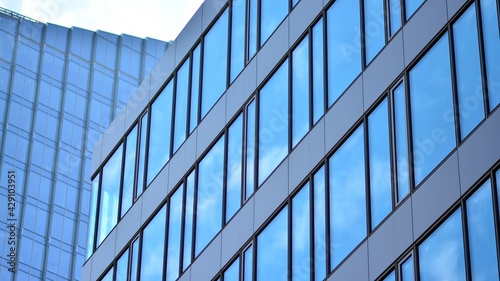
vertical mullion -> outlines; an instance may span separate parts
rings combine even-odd
[[[253,156],[254,162],[253,160],[254,169],[253,178],[254,176],[253,189],[253,193],[254,193],[258,190],[259,186],[258,182],[259,178],[258,164],[259,160],[259,142],[260,134],[259,136],[260,122],[260,90],[258,90],[256,94],[255,103],[255,125],[254,146],[254,158]]]
[[[288,54],[288,58],[285,59],[285,61],[288,60],[288,82],[287,80],[288,88],[288,117],[289,115],[288,122],[288,149],[287,154],[288,154],[292,151],[293,147],[293,130],[294,118],[293,113],[294,115],[293,108],[293,97],[294,93],[293,88],[293,69],[294,65],[293,64],[293,60],[292,56],[293,52],[289,51]]]
[[[411,96],[410,89],[410,80],[408,72],[405,72],[406,79],[403,78],[404,85],[405,107],[406,115],[405,113],[406,121],[405,119],[406,125],[406,133],[407,137],[406,139],[407,143],[408,165],[408,174],[409,194],[410,196],[415,188],[414,169],[413,142],[412,127],[411,105],[410,94]]]
[[[221,211],[222,216],[221,220],[222,224],[221,225],[221,230],[227,222],[227,211],[226,213],[227,207],[227,174],[228,164],[229,144],[228,146],[229,138],[229,127],[226,127],[223,137],[224,139],[224,147],[223,152],[224,150],[223,160],[222,191],[222,213]]]
[[[194,56],[192,55],[194,51],[189,51],[188,56],[189,63],[188,68],[188,77],[187,94],[186,115],[186,127],[185,129],[186,139],[190,137],[191,132],[190,128],[191,120],[191,113],[192,107],[191,109],[192,91],[192,86],[193,62]]]
[[[230,0],[226,8],[228,11],[228,15],[227,40],[227,44],[226,65],[226,80],[224,92],[227,90],[231,82],[231,72],[232,66],[231,68],[232,60],[232,50],[231,46],[232,40],[232,30],[233,8],[233,0]]]
[[[121,159],[120,178],[120,184],[118,194],[118,204],[117,221],[116,226],[119,223],[122,217],[122,205],[123,185],[124,175],[126,156],[126,137],[124,137],[122,141],[122,155]]]
[[[450,58],[449,59],[451,75],[451,81],[454,111],[455,132],[456,136],[455,138],[456,146],[461,142],[461,133],[460,112],[459,107],[458,88],[457,84],[456,65],[455,59],[454,42],[454,31],[451,24],[448,24],[448,37]]]
[[[327,40],[328,42],[327,33],[327,20],[326,13],[327,12],[323,11],[322,16],[322,25],[323,35],[322,33],[323,38],[322,43],[323,41],[323,79],[323,85],[324,89],[323,92],[324,106],[323,115],[327,115],[326,114],[329,108],[328,101],[328,53],[328,49]]]
[[[396,141],[395,122],[394,113],[395,115],[394,104],[393,91],[395,87],[392,87],[387,94],[388,106],[389,143],[389,151],[390,155],[389,155],[391,167],[390,169],[391,173],[390,182],[391,180],[392,210],[393,212],[398,203],[398,187],[397,178],[399,175],[397,167]],[[399,86],[400,82],[396,83],[396,87]]]
[[[199,163],[197,163],[195,167],[194,174],[193,198],[193,208],[192,212],[193,212],[192,222],[192,226],[191,245],[191,253],[190,262],[192,262],[195,256],[195,248],[196,230],[197,212],[196,212],[198,200],[198,179],[199,167]]]
[[[178,276],[182,276],[181,275],[183,271],[184,263],[184,253],[185,233],[186,217],[186,213],[187,191],[187,177],[184,177],[181,182],[181,187],[183,191],[181,215],[180,238],[179,257]]]
[[[167,265],[168,249],[169,228],[169,221],[171,210],[171,197],[167,199],[166,206],[165,230],[164,238],[163,259],[164,263],[162,266],[162,272],[163,270],[162,277],[162,281],[166,280],[167,269]]]
[[[149,115],[147,117],[146,124],[140,124],[146,126],[146,136],[145,143],[146,141],[144,152],[144,163],[143,167],[144,169],[142,182],[140,183],[142,186],[142,190],[141,195],[147,188],[147,181],[149,154],[150,130],[151,124],[152,114],[151,107],[152,108],[151,103],[148,107],[149,110],[145,112]]]
[[[463,240],[464,252],[464,256],[466,275],[466,280],[472,280],[471,267],[470,249],[469,244],[468,225],[466,207],[466,201],[462,198],[460,201],[462,217],[462,230]]]
[[[309,115],[308,113],[309,119],[309,131],[310,131],[314,124],[314,102],[313,87],[314,79],[313,74],[314,76],[313,69],[314,60],[313,53],[313,38],[312,25],[308,30],[308,55],[307,53],[308,59],[308,71],[309,77],[308,81],[309,85],[308,89],[309,93],[308,97],[309,99]]]
[[[324,164],[325,198],[325,214],[326,246],[326,262],[327,276],[332,271],[331,264],[331,235],[330,212],[330,189],[329,172],[330,168],[328,159],[326,159]]]
[[[365,181],[365,186],[366,220],[366,228],[367,226],[366,237],[371,232],[372,228],[372,223],[371,200],[372,194],[371,194],[370,171],[370,163],[369,150],[370,152],[369,143],[369,126],[368,115],[363,116],[363,131],[364,136],[363,140],[364,144],[364,155]]]
[[[478,46],[479,50],[480,68],[481,70],[483,91],[484,107],[485,116],[488,117],[489,113],[489,92],[487,72],[486,66],[486,62],[484,42],[483,32],[482,25],[482,15],[481,8],[479,0],[478,0],[476,4],[476,18],[478,37]]]
[[[292,197],[289,196],[287,200],[288,210],[287,218],[288,222],[287,237],[288,241],[287,242],[288,247],[287,256],[288,269],[287,272],[287,280],[291,281],[292,280],[293,272],[293,256],[292,258],[293,252],[292,234],[293,222],[293,214],[292,214],[294,206],[293,207]]]
[[[360,35],[361,55],[361,73],[365,68],[366,70],[366,60],[367,62],[366,55],[365,32],[365,13],[364,0],[356,0],[354,1],[359,1],[359,5],[360,9],[359,14],[360,12],[360,31],[361,37]]]
[[[309,254],[311,258],[311,262],[308,264],[309,268],[310,276],[309,275],[310,280],[315,280],[315,276],[316,272],[315,273],[316,266],[315,268],[316,263],[315,254],[315,233],[314,229],[315,227],[314,214],[315,216],[314,209],[314,189],[315,185],[314,178],[313,174],[309,176],[309,232],[310,238],[309,240],[310,252]]]

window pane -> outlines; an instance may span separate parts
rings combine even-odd
[[[482,28],[483,28],[484,49],[485,53],[487,75],[488,87],[490,110],[493,110],[500,102],[500,51],[500,42],[498,18],[499,18],[498,12],[497,1],[493,0],[482,0],[480,3]]]
[[[242,120],[243,120],[242,114],[239,116],[228,129],[228,141],[227,164],[227,185],[226,208],[226,222],[238,211],[241,205],[242,183],[242,176],[243,154],[242,150],[243,128]]]
[[[194,50],[192,56],[192,66],[191,85],[191,89],[190,112],[190,127],[189,132],[191,133],[196,127],[198,123],[199,102],[200,74],[200,43]]]
[[[261,28],[260,45],[262,46],[276,29],[278,26],[288,14],[288,0],[261,0]]]
[[[142,250],[140,274],[140,280],[162,280],[163,276],[164,258],[165,237],[166,221],[166,204],[148,224],[143,231],[142,240]]]
[[[139,146],[139,160],[137,174],[137,187],[136,196],[139,197],[142,193],[144,188],[145,172],[146,145],[148,130],[148,114],[147,111],[141,119],[140,127]]]
[[[181,186],[171,197],[170,201],[169,222],[168,232],[167,261],[166,268],[167,266],[166,280],[169,281],[175,280],[179,275],[180,256],[181,230],[182,212],[183,208],[182,204],[183,198],[183,187]]]
[[[253,248],[251,245],[244,253],[244,268],[243,281],[253,281]]]
[[[175,101],[175,111],[174,128],[173,149],[174,153],[186,139],[188,100],[189,76],[189,65],[190,63],[188,58],[177,72],[176,92]]]
[[[309,195],[310,193],[309,184],[307,184],[292,198],[292,276],[292,280],[298,281],[306,279],[309,279],[311,257],[310,256],[310,230],[311,226],[310,219],[310,199]]]
[[[126,141],[126,146],[124,166],[124,176],[122,193],[121,198],[121,217],[125,214],[131,206],[133,201],[133,197],[135,169],[137,146],[137,137],[138,127],[137,124],[128,135]]]
[[[151,107],[151,115],[148,153],[147,186],[152,181],[167,162],[170,156],[170,147],[172,119],[172,106],[173,84],[173,80],[171,80],[152,104]]]
[[[366,64],[367,66],[370,62],[379,52],[385,45],[385,35],[384,4],[384,0],[364,0],[364,28],[365,52]]]
[[[94,242],[96,221],[97,201],[98,201],[99,187],[100,175],[98,174],[94,179],[92,182],[91,201],[91,205],[89,219],[88,239],[87,244],[87,249],[86,256],[87,260],[93,253],[94,249]]]
[[[116,267],[116,280],[127,280],[129,255],[129,250],[127,249],[122,255],[117,262]]]
[[[230,82],[234,81],[243,68],[245,61],[245,27],[246,1],[241,0],[232,1],[231,32],[231,61],[230,78]]]
[[[239,278],[240,275],[239,270],[239,258],[232,263],[232,264],[224,273],[224,278],[222,278],[226,281],[237,281],[241,280]]]
[[[409,76],[410,80],[410,93],[413,140],[414,169],[415,177],[415,185],[417,185],[433,170],[456,145],[455,140],[454,117],[449,54],[448,36],[446,33],[420,61],[410,72]]]
[[[287,154],[288,150],[288,61],[285,61],[281,67],[275,72],[273,76],[262,89],[260,92],[259,109],[259,144],[258,186],[265,180],[284,158]]]
[[[371,214],[371,225],[373,230],[392,210],[392,199],[390,149],[389,135],[388,104],[387,99],[384,99],[382,103],[370,114],[368,118],[369,166]]]
[[[327,247],[326,240],[326,213],[325,202],[326,198],[325,181],[325,168],[323,167],[314,174],[314,184],[313,188],[314,196],[314,206],[313,204],[314,212],[314,265],[315,263],[314,275],[316,281],[321,281],[325,279],[327,271],[326,266]]]
[[[202,119],[213,106],[226,89],[227,64],[228,50],[228,13],[227,9],[220,17],[204,38],[203,71],[203,84],[202,93],[201,116]]]
[[[478,125],[481,120],[485,118],[483,103],[482,76],[480,66],[479,50],[475,6],[474,4],[453,24],[454,51],[455,55],[457,89],[459,106],[460,125],[461,139],[463,139]]]
[[[292,147],[295,147],[297,144],[309,130],[309,54],[309,38],[307,35],[292,53]]]
[[[396,278],[395,271],[392,271],[389,275],[384,278],[383,281],[396,281]]]
[[[195,256],[197,256],[220,230],[222,225],[222,189],[224,161],[224,138],[221,137],[199,164],[198,175],[198,188],[197,197],[196,220],[196,239]]]
[[[246,154],[246,174],[245,195],[245,199],[248,199],[252,195],[254,191],[255,179],[255,148],[256,126],[255,99],[247,106],[246,135]]]
[[[410,192],[409,179],[409,171],[408,148],[407,123],[406,101],[405,88],[403,81],[393,92],[394,108],[394,125],[396,153],[397,184],[398,202],[399,202]]]
[[[130,277],[130,281],[136,281],[137,279],[138,266],[139,254],[139,238],[137,238],[134,242],[132,246],[132,255],[131,262]]]
[[[401,281],[414,281],[413,256],[410,256],[402,265],[401,263]]]
[[[361,71],[361,42],[359,36],[353,36],[353,34],[360,34],[360,12],[359,1],[345,0],[338,0],[327,10],[327,28],[328,62],[328,106],[331,106],[351,83]]]
[[[405,0],[406,14],[406,19],[407,21],[420,6],[424,1],[425,0]]]
[[[467,224],[469,236],[469,246],[471,265],[471,274],[472,280],[482,280],[487,281],[499,280],[498,263],[496,247],[496,241],[494,217],[491,184],[489,179],[466,201],[467,211]]]
[[[313,87],[313,125],[323,116],[324,112],[325,105],[324,86],[324,36],[323,19],[320,19],[317,23],[312,30],[312,47],[313,81],[312,79]]]
[[[248,51],[249,55],[248,56],[248,60],[250,60],[255,54],[257,50],[257,14],[258,0],[248,0],[249,2],[248,7],[249,5],[249,18],[248,23],[249,21],[248,42],[249,42]]]
[[[465,267],[462,228],[462,221],[460,208],[458,209],[418,247],[419,257],[420,281],[435,280],[452,280],[456,281],[465,280]]]
[[[333,269],[367,236],[366,221],[366,205],[365,182],[364,145],[363,126],[360,126],[335,153],[329,160],[330,166],[330,221],[331,247],[330,251],[331,255],[331,268]]]
[[[257,273],[256,281],[273,280],[286,280],[288,273],[287,259],[288,255],[288,209],[286,206],[257,237]]]
[[[390,26],[390,36],[394,35],[401,27],[401,0],[389,0]]]
[[[191,264],[192,256],[193,219],[194,211],[193,212],[194,205],[194,187],[195,173],[193,170],[186,180],[186,204],[185,209],[184,228],[183,261],[183,265],[182,270],[184,270]]]
[[[113,281],[114,268],[111,268],[101,280],[102,281]]]
[[[102,181],[100,197],[98,228],[98,246],[115,226],[118,218],[118,204],[121,181],[122,163],[122,149],[123,145],[120,145],[113,155],[108,161],[103,168],[102,177]]]

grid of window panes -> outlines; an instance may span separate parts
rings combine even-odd
[[[119,36],[100,31],[93,32],[77,28],[70,29],[50,24],[44,24],[10,13],[0,13],[0,137],[1,203],[7,207],[7,171],[15,170],[17,178],[16,211],[18,245],[17,249],[18,269],[16,275],[8,271],[8,233],[5,228],[7,216],[6,208],[0,210],[0,254],[0,280],[79,280],[85,256],[89,219],[91,194],[90,167],[93,146],[143,78],[165,51],[167,43],[152,39],[141,39],[126,35]]]

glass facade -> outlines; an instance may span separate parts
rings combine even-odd
[[[164,53],[168,44],[151,38],[141,39],[126,35],[118,36],[101,31],[93,32],[77,28],[67,28],[51,24],[40,23],[2,8],[0,12],[0,169],[2,173],[0,177],[0,204],[7,205],[7,171],[16,171],[16,216],[17,222],[16,237],[17,273],[8,272],[8,259],[2,258],[0,265],[0,280],[81,280],[81,271],[86,255],[88,231],[101,233],[88,239],[90,244],[104,237],[114,226],[115,215],[124,214],[132,203],[129,190],[115,189],[120,183],[121,155],[109,161],[120,162],[116,171],[108,165],[101,177],[107,187],[99,194],[99,185],[90,181],[91,152],[99,137],[118,114],[137,87]],[[6,257],[10,250],[6,228],[6,215],[2,212],[0,218],[0,250],[2,257]],[[134,161],[135,148],[131,137],[129,142],[122,147],[127,162]],[[133,175],[122,178],[123,185],[130,189],[134,179]],[[92,221],[100,217],[104,222],[96,226]],[[123,196],[121,210],[117,204]],[[111,184],[110,176],[117,176]]]

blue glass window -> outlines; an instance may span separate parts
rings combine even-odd
[[[327,10],[327,19],[328,81],[328,106],[331,106],[353,81],[361,71],[361,38],[358,36],[353,36],[353,34],[360,34],[360,12],[359,1],[345,0],[338,0]]]
[[[368,65],[371,61],[380,51],[385,45],[385,31],[384,8],[384,0],[364,0],[364,31],[365,49],[365,53],[366,65]]]
[[[89,258],[92,254],[94,250],[94,241],[95,233],[97,204],[99,191],[99,187],[100,175],[98,174],[94,179],[92,182],[91,199],[91,205],[89,219],[88,240],[87,245],[86,258]]]
[[[116,266],[116,276],[115,280],[127,280],[128,273],[129,257],[129,250],[127,249],[121,256],[118,260]]]
[[[242,145],[243,137],[243,115],[241,114],[228,129],[228,140],[227,163],[227,181],[226,188],[227,186],[226,203],[226,212],[225,223],[238,211],[241,206],[242,184],[243,150],[242,152],[243,144]]]
[[[307,35],[292,53],[292,147],[295,147],[309,130],[309,110],[310,112],[309,101],[310,97],[309,92],[309,47],[309,38]]]
[[[197,205],[196,212],[196,232],[195,255],[196,257],[220,230],[222,226],[222,201],[224,158],[224,138],[221,137],[199,164],[198,175]]]
[[[173,123],[174,128],[173,147],[173,153],[177,150],[186,138],[187,132],[187,122],[188,100],[189,78],[189,68],[190,62],[188,58],[180,68],[177,72],[176,81],[175,106],[175,118]]]
[[[425,0],[405,0],[406,21],[407,20],[408,20],[422,4]]]
[[[138,125],[135,125],[128,135],[126,141],[125,149],[124,172],[123,187],[121,197],[121,216],[123,216],[131,206],[133,201],[133,195],[135,179],[135,167],[136,159],[137,143]]]
[[[101,280],[102,281],[113,281],[114,268],[112,267]]]
[[[148,224],[143,231],[142,240],[142,251],[140,273],[140,280],[162,280],[163,276],[164,260],[165,237],[166,221],[166,204]]]
[[[284,158],[288,152],[288,66],[288,61],[285,61],[262,89],[259,96],[259,133],[258,176],[258,186],[265,180]]]
[[[331,255],[331,268],[333,269],[367,236],[366,215],[366,209],[364,147],[363,126],[360,126],[333,155],[329,160],[330,166],[329,172],[330,182],[330,223],[331,247],[330,251]]]
[[[414,273],[413,256],[410,256],[408,259],[401,264],[401,281],[413,281],[414,279]]]
[[[409,73],[410,83],[410,93],[411,115],[413,138],[413,146],[415,185],[417,185],[433,170],[456,145],[455,138],[453,102],[451,81],[450,62],[448,39],[447,32],[428,52],[414,67]]]
[[[196,127],[198,123],[199,105],[200,78],[200,43],[194,50],[192,54],[192,68],[191,81],[190,104],[190,119],[189,132],[191,133]]]
[[[292,204],[291,208],[292,214],[292,225],[291,229],[292,239],[292,280],[298,281],[306,279],[309,279],[309,267],[311,258],[310,255],[310,231],[311,227],[310,216],[310,188],[308,182],[292,199]]]
[[[171,281],[176,280],[179,275],[180,256],[181,246],[181,226],[182,222],[183,200],[183,187],[181,186],[170,198],[170,205],[169,218],[167,255],[166,272],[166,280]]]
[[[130,273],[130,281],[135,281],[137,280],[138,272],[139,252],[139,238],[137,238],[132,245],[132,250]]]
[[[260,0],[248,0],[249,4],[248,5],[249,9],[248,30],[248,60],[250,60],[255,54],[257,50],[257,21],[258,1]]]
[[[237,0],[231,2],[232,6],[231,25],[231,59],[230,78],[230,82],[234,81],[234,80],[242,70],[244,66],[245,60],[245,39],[246,1]]]
[[[327,272],[326,264],[327,256],[326,231],[326,207],[325,170],[324,166],[313,175],[313,191],[314,197],[313,201],[314,221],[314,271],[315,281],[321,281],[325,279]]]
[[[243,277],[243,281],[253,281],[253,247],[252,245],[244,252]]]
[[[407,121],[405,85],[402,81],[393,91],[394,133],[395,135],[396,170],[397,194],[398,202],[402,200],[410,191],[409,180],[409,171],[408,148]]]
[[[260,7],[261,11],[260,32],[260,45],[262,46],[276,29],[283,20],[288,14],[288,0],[261,0]]]
[[[461,212],[459,208],[429,236],[422,244],[418,246],[420,281],[441,280],[452,280],[457,281],[466,280],[465,273],[465,267]]]
[[[147,136],[148,132],[148,111],[142,117],[140,122],[139,151],[138,153],[139,157],[137,175],[137,180],[136,197],[140,197],[139,196],[142,192],[144,188],[145,172],[146,147]]]
[[[186,180],[186,196],[184,224],[184,232],[183,255],[182,270],[184,270],[191,264],[192,256],[193,225],[194,205],[194,189],[195,173],[193,170]]]
[[[325,108],[325,91],[324,87],[325,83],[324,78],[324,34],[323,19],[320,19],[315,25],[312,30],[312,70],[313,102],[313,125],[323,116]]]
[[[147,175],[147,186],[152,181],[167,162],[170,156],[170,143],[171,137],[172,113],[173,79],[171,80],[152,104],[151,107],[151,121],[149,135],[148,160]]]
[[[401,0],[389,0],[389,15],[390,29],[389,34],[390,32],[390,36],[392,36],[400,29],[402,24],[401,22],[402,18],[401,11]]]
[[[246,136],[245,153],[246,159],[245,188],[245,199],[248,199],[252,195],[254,191],[255,179],[255,150],[256,122],[256,118],[255,99],[247,106],[246,125]]]
[[[467,220],[467,225],[469,237],[469,245],[471,268],[471,274],[472,280],[499,280],[498,261],[497,257],[495,227],[491,185],[491,181],[487,180],[466,202]]]
[[[239,281],[240,274],[239,269],[240,268],[239,259],[236,259],[224,273],[223,276],[224,274],[223,280],[228,281]]]
[[[228,12],[227,9],[220,17],[204,38],[203,65],[203,73],[202,77],[203,81],[202,89],[201,118],[203,118],[213,106],[226,89],[227,64],[228,54]]]
[[[396,276],[395,271],[393,271],[382,280],[384,281],[396,281]]]
[[[372,113],[368,117],[368,140],[369,150],[368,148],[370,191],[371,213],[371,225],[373,230],[392,210],[392,197],[391,174],[391,161],[389,135],[388,104],[387,99],[384,99]]]
[[[474,3],[468,9],[453,25],[453,34],[456,74],[457,89],[459,109],[461,139],[463,139],[474,129],[485,116],[483,102],[482,76],[481,73],[479,51],[476,15],[476,7]]]
[[[256,281],[273,280],[286,280],[288,272],[288,264],[287,260],[288,252],[288,209],[286,206],[257,237]]]

